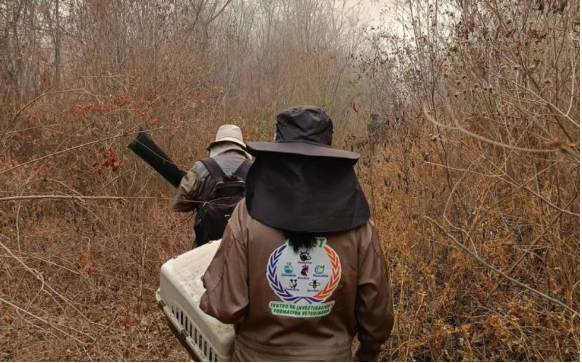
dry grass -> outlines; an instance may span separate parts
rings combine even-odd
[[[393,268],[393,283],[397,321],[394,333],[384,354],[387,360],[447,361],[500,360],[552,360],[565,361],[576,360],[579,354],[579,318],[479,265],[472,257],[459,249],[427,216],[434,216],[440,225],[447,225],[442,213],[450,196],[442,169],[428,163],[436,147],[427,134],[420,142],[398,144],[403,148],[386,148],[372,157],[367,154],[364,160],[377,165],[373,170],[374,180],[367,188],[375,188],[375,218],[387,258]],[[523,191],[490,191],[488,178],[480,176],[468,182],[463,201],[471,207],[472,220],[467,221],[467,231],[445,228],[480,257],[520,281],[561,299],[569,306],[577,310],[579,296],[577,255],[578,221],[574,216],[563,222],[561,234],[568,234],[565,240],[545,241],[540,235],[546,236],[547,230],[558,230],[554,223],[538,217],[539,225],[529,228],[528,222],[504,213],[515,212],[513,204],[517,199],[528,205],[534,201]],[[559,251],[571,251],[557,260],[550,243],[560,243]],[[497,227],[501,223],[516,223],[515,231]],[[560,264],[560,268],[550,267],[553,263]],[[488,197],[495,200],[486,204]],[[508,193],[505,202],[502,193]],[[361,173],[367,174],[365,165]]]
[[[38,34],[32,24],[53,29],[54,3],[20,0],[0,5],[0,29],[17,38],[0,36],[0,146],[0,236],[0,360],[182,360],[189,359],[167,328],[154,298],[161,263],[191,248],[192,218],[168,211],[173,189],[125,148],[141,125],[185,169],[202,156],[220,123],[238,123],[248,140],[271,140],[275,113],[288,106],[309,103],[326,107],[336,124],[335,145],[362,153],[357,172],[370,201],[392,275],[397,324],[382,356],[383,360],[425,360],[578,361],[580,340],[580,307],[579,162],[579,8],[574,2],[488,1],[400,1],[390,14],[396,29],[368,29],[365,33],[346,19],[350,12],[337,12],[325,1],[309,0],[282,7],[267,1],[249,2],[233,1],[217,15],[225,1],[178,1],[176,8],[159,7],[158,1],[64,2],[60,82],[55,81],[52,37]],[[107,196],[112,199],[14,199],[33,195]],[[147,24],[156,24],[158,32],[142,31]]]

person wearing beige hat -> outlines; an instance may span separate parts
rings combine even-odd
[[[240,128],[235,125],[222,125],[217,132],[215,140],[208,145],[209,157],[198,161],[194,165],[183,177],[171,202],[171,209],[177,212],[195,212],[194,230],[196,234],[194,248],[212,240],[221,238],[223,232],[229,217],[236,204],[241,200],[244,194],[244,180],[251,164],[252,157],[248,152]]]

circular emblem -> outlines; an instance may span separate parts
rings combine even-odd
[[[326,238],[316,238],[316,243],[309,249],[301,249],[299,253],[295,253],[292,246],[287,242],[273,251],[268,261],[267,272],[267,278],[269,285],[278,297],[283,301],[299,305],[307,305],[324,303],[337,287],[341,278],[341,263],[338,255],[326,242]]]

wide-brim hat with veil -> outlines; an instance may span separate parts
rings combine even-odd
[[[333,124],[329,116],[320,108],[312,106],[290,108],[279,113],[277,117],[275,142],[247,142],[248,151],[257,158],[246,177],[245,193],[247,209],[253,218],[269,226],[287,231],[319,233],[339,232],[355,228],[367,222],[370,217],[369,205],[361,188],[353,167],[359,158],[359,154],[332,148]]]

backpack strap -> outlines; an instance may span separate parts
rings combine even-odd
[[[252,165],[252,161],[248,160],[244,160],[241,164],[232,175],[236,176],[244,181],[249,170]]]
[[[207,168],[207,169],[211,175],[214,180],[224,180],[227,176],[222,169],[215,159],[211,158],[206,158],[199,161]]]

